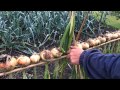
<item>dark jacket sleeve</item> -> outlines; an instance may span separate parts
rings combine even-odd
[[[100,51],[96,49],[92,49],[90,50],[86,50],[81,54],[80,59],[80,65],[83,66],[84,69],[86,73],[90,79],[120,79],[120,54],[104,54]]]

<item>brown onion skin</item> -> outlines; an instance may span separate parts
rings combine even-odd
[[[5,63],[0,62],[0,72],[2,72],[6,71],[5,68]]]
[[[86,42],[82,42],[81,44],[83,49],[85,50],[89,48],[89,44]]]
[[[90,38],[90,39],[87,40],[87,42],[88,42],[90,47],[92,47],[96,45],[96,44],[95,40]]]
[[[2,63],[0,63],[0,68],[5,68],[5,63],[0,62]]]
[[[118,34],[118,38],[120,38],[120,33],[116,33]]]
[[[44,51],[40,52],[40,56],[42,60],[53,59],[54,58],[52,54],[49,50],[42,50]]]
[[[94,39],[95,41],[95,45],[98,45],[102,42],[98,39],[100,38],[96,38]]]
[[[36,53],[34,53],[34,54],[30,56],[31,63],[36,63],[40,61],[40,55]]]
[[[17,59],[15,57],[11,57],[10,60],[6,61],[5,66],[6,70],[11,70],[15,68],[18,63]]]
[[[110,41],[112,38],[112,34],[108,33],[106,34],[105,35],[106,41]]]
[[[54,49],[50,49],[52,50],[50,51],[54,57],[60,57],[62,54],[58,48],[52,48]]]
[[[106,38],[104,37],[99,36],[98,39],[102,42],[100,43],[105,43],[106,42]]]
[[[26,56],[20,56],[20,58],[19,56],[17,60],[19,65],[21,65],[25,66],[30,64],[31,62],[30,58]]]
[[[112,39],[114,39],[118,38],[118,34],[114,33],[112,35]]]

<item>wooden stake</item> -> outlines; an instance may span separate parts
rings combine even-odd
[[[82,32],[83,28],[88,17],[88,15],[90,11],[88,11],[86,16],[85,16],[81,26],[79,31],[78,32],[76,39],[76,41],[79,41],[81,32]]]

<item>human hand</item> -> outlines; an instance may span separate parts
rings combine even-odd
[[[79,64],[79,62],[80,56],[84,50],[83,49],[76,46],[71,46],[68,52],[67,58],[69,59],[72,64],[80,65]]]

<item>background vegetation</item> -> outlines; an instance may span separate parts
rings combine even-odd
[[[48,48],[55,45],[55,46],[59,45],[60,41],[61,38],[64,32],[65,28],[68,23],[69,19],[69,12],[67,11],[1,11],[0,14],[0,53],[3,53],[7,51],[8,54],[14,50],[19,51],[23,53],[30,54],[35,51],[39,51],[39,50],[44,48]],[[85,36],[93,37],[96,35],[95,32],[96,31],[100,31],[98,26],[96,26],[96,20],[92,14],[92,11],[89,15],[89,19],[87,21],[83,30],[83,35],[82,33],[83,38]],[[76,33],[79,29],[82,21],[84,17],[86,12],[82,11],[77,11],[76,16],[75,29]]]

